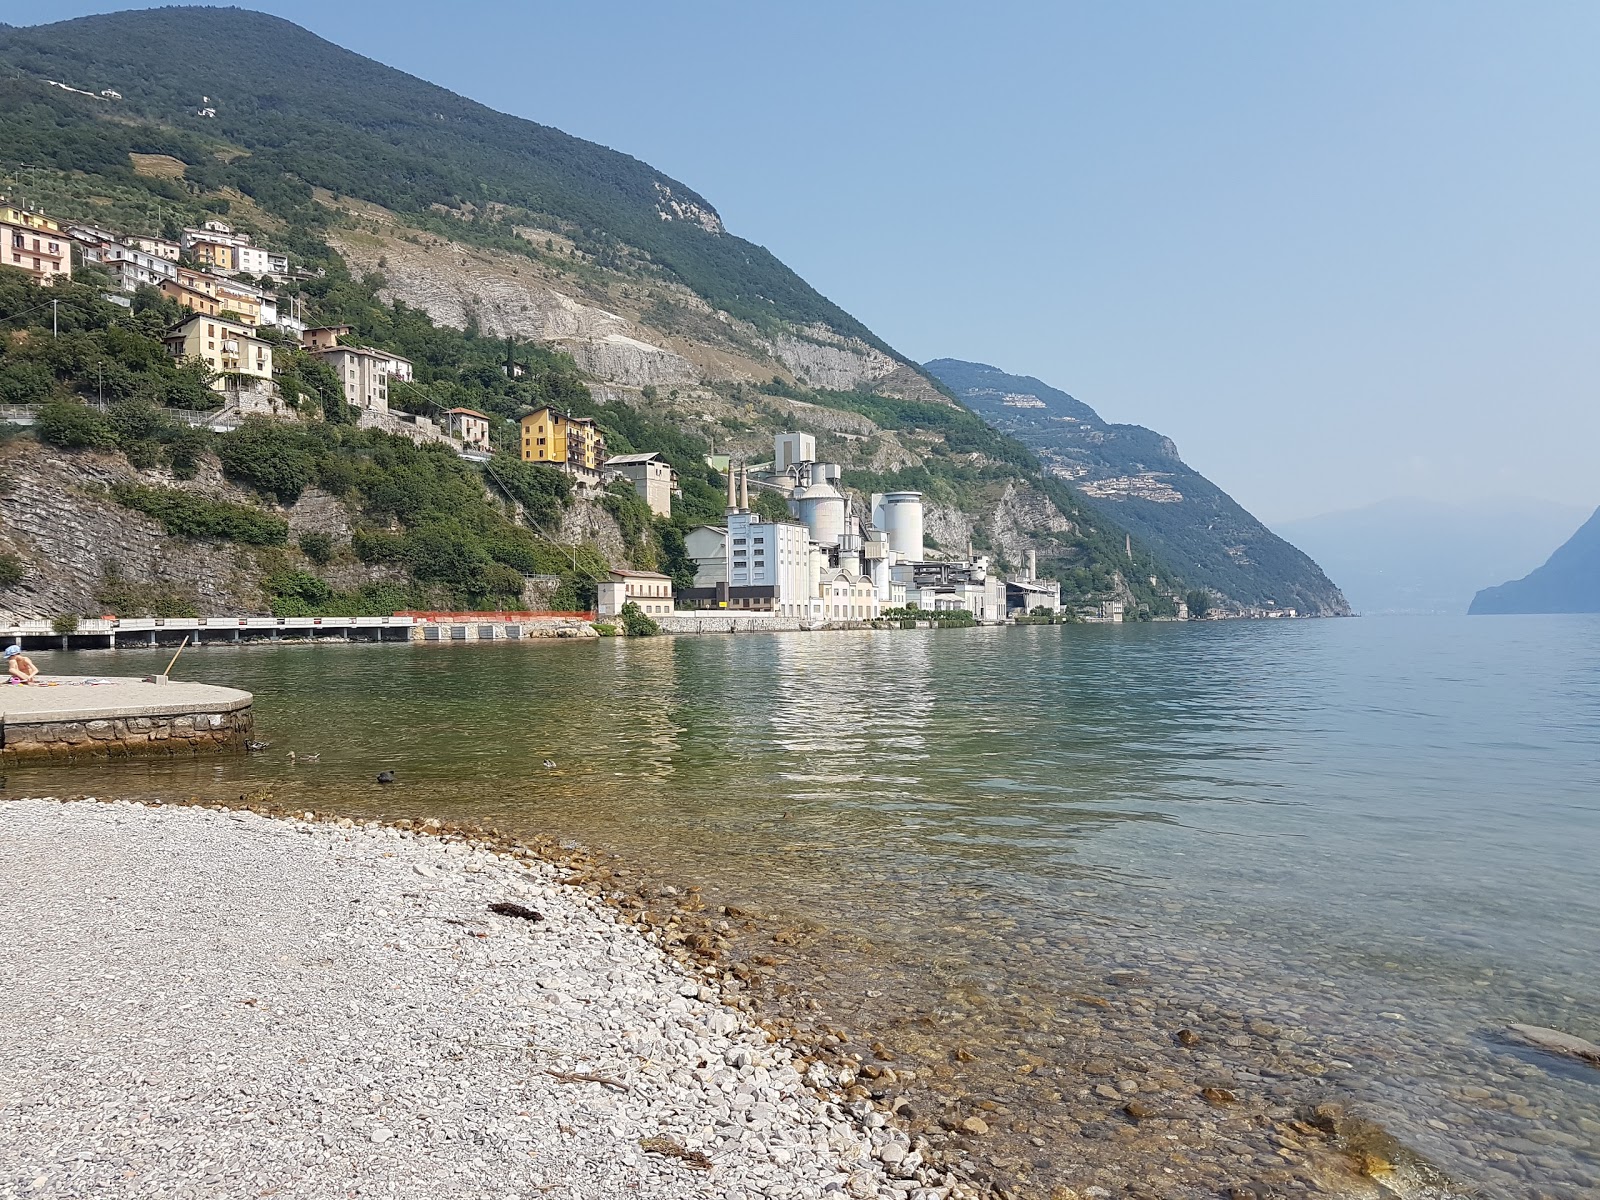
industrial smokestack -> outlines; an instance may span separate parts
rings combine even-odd
[[[740,510],[749,512],[749,499],[747,466],[741,465],[740,472]]]
[[[730,514],[735,511],[737,507],[735,473],[735,469],[730,461],[727,476],[727,510]]]
[[[1036,556],[1036,550],[1031,548],[1027,552],[1027,570],[1026,577],[1029,582],[1034,581],[1037,577],[1036,571],[1037,567]]]

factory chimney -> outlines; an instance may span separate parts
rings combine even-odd
[[[1036,572],[1037,568],[1036,549],[1030,548],[1027,552],[1027,560],[1026,579],[1030,582],[1034,581],[1037,577]]]
[[[740,510],[749,512],[749,499],[747,466],[741,465],[740,472]]]
[[[726,512],[731,514],[737,511],[735,469],[730,461],[727,476],[727,497]]]

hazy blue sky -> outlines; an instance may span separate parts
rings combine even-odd
[[[1491,491],[1598,504],[1600,251],[1600,6],[1590,2],[1080,3],[665,3],[553,4],[270,0],[259,5],[344,45],[494,106],[627,151],[697,189],[717,206],[732,231],[763,244],[909,356],[980,359],[1067,389],[1111,419],[1146,424],[1175,438],[1184,456],[1266,520],[1291,518],[1406,493],[1446,499]],[[27,9],[39,21],[130,6],[44,2]]]

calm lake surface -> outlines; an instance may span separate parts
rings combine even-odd
[[[266,791],[282,804],[459,818],[569,837],[818,932],[813,991],[831,1015],[908,1030],[906,1013],[930,1013],[923,1063],[938,1053],[931,1038],[969,1037],[976,1065],[949,1085],[996,1097],[1000,1113],[1032,1112],[1033,1177],[1070,1179],[1085,1145],[1121,1136],[1077,1072],[996,1067],[997,1060],[1095,1037],[1145,1040],[1174,1013],[1219,1032],[1204,1068],[1278,1106],[1336,1097],[1383,1124],[1458,1180],[1499,1196],[1600,1195],[1600,1072],[1513,1045],[1501,1032],[1507,1021],[1551,1026],[1600,1041],[1600,618],[1361,618],[1357,620],[705,637],[598,643],[220,648],[186,652],[177,675],[254,690],[267,753],[249,758],[11,773],[7,792],[217,796]],[[124,674],[159,669],[171,651],[36,655],[44,672]],[[1113,989],[1132,987],[1129,1003],[1074,1012],[1070,997]],[[1177,1140],[1217,1136],[1202,1122],[1173,1122]],[[288,765],[288,749],[322,754],[316,767]],[[369,782],[381,768],[398,772],[395,789]]]

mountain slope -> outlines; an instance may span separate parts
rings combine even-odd
[[[942,358],[924,366],[995,428],[1016,438],[1038,453],[1049,471],[1068,481],[1090,506],[1142,539],[1167,561],[1182,564],[1187,581],[1216,591],[1240,607],[1290,607],[1310,615],[1348,615],[1349,607],[1340,591],[1308,556],[1271,532],[1219,488],[1182,461],[1172,441],[1142,426],[1106,424],[1089,405],[1032,377],[1013,375],[984,364]]]
[[[1502,497],[1451,504],[1399,497],[1353,510],[1329,513],[1277,525],[1275,530],[1311,555],[1337,580],[1354,609],[1362,613],[1465,613],[1476,592],[1490,581],[1521,577],[1540,564],[1549,546],[1559,544],[1587,515],[1585,510],[1539,501]]]
[[[241,9],[171,7],[82,18],[39,27],[5,29],[0,37],[0,64],[92,92],[113,89],[121,98],[105,107],[180,131],[230,142],[251,152],[221,172],[270,188],[284,175],[405,212],[509,204],[571,225],[583,236],[621,240],[643,251],[714,305],[740,316],[815,323],[886,349],[864,326],[827,300],[766,250],[725,232],[714,208],[692,189],[625,154],[492,109],[325,41],[283,19]]]
[[[281,288],[311,323],[352,323],[362,341],[415,358],[419,376],[400,401],[418,413],[465,403],[510,421],[541,395],[501,385],[489,338],[535,341],[572,357],[609,429],[650,430],[632,449],[663,449],[685,480],[706,484],[703,454],[712,450],[757,463],[770,457],[772,432],[790,427],[818,434],[820,455],[842,464],[855,487],[921,486],[929,495],[929,533],[940,546],[985,549],[1014,568],[1031,548],[1072,599],[1123,598],[1134,612],[1168,612],[1182,572],[1134,538],[1134,562],[1124,555],[1124,532],[1045,472],[1025,448],[989,430],[927,375],[760,248],[727,233],[705,198],[631,157],[492,110],[330,44],[287,22],[239,10],[185,8],[121,13],[26,29],[0,28],[0,147],[26,168],[23,199],[57,215],[130,233],[156,233],[220,214],[270,249],[287,251],[299,277]],[[467,341],[433,336],[438,326],[462,330]],[[251,53],[215,54],[215,46],[248,46]],[[437,348],[473,358],[470,371]],[[706,520],[697,501],[683,515]],[[83,379],[62,377],[82,395]]]
[[[1546,562],[1523,578],[1479,591],[1468,610],[1472,614],[1556,613],[1600,613],[1600,509],[1554,552]]]

